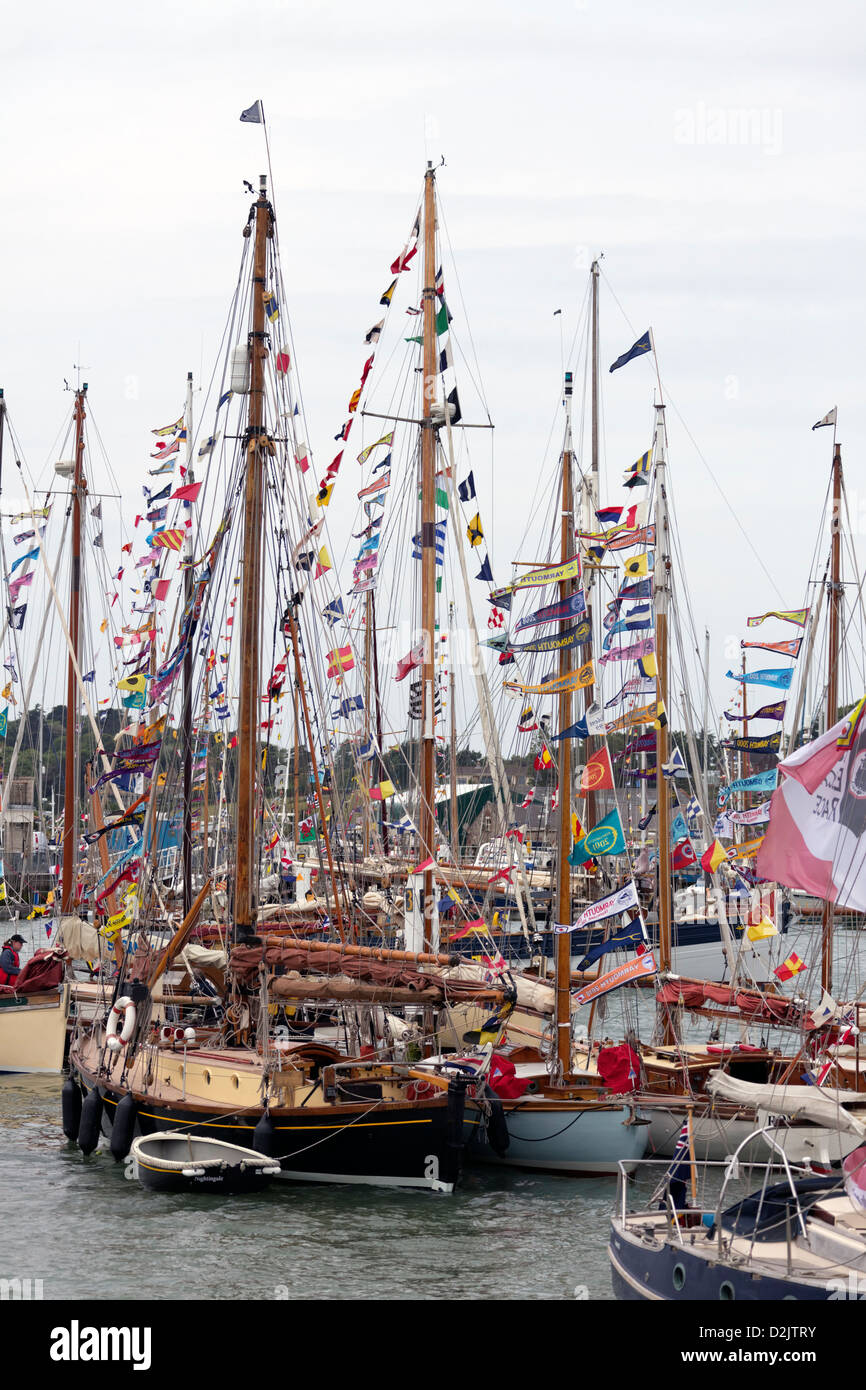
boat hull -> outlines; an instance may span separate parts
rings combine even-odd
[[[693,1113],[692,1126],[695,1160],[725,1161],[751,1135],[756,1136],[739,1154],[743,1161],[771,1162],[773,1149],[760,1134],[755,1134],[757,1122],[753,1111],[744,1116],[728,1117],[716,1114],[704,1115]],[[862,1142],[862,1138],[855,1135],[804,1123],[773,1129],[774,1144],[782,1148],[789,1162],[800,1165],[808,1161],[824,1167],[839,1163]],[[660,1157],[672,1157],[684,1122],[685,1111],[646,1109],[651,1116],[649,1131],[649,1152]]]
[[[577,1175],[615,1175],[623,1162],[628,1168],[645,1156],[648,1128],[640,1121],[635,1122],[631,1106],[606,1107],[555,1102],[529,1097],[516,1103],[503,1102],[504,1118],[508,1133],[508,1147],[502,1155],[495,1153],[481,1124],[475,1128],[466,1156],[475,1161],[532,1170]]]
[[[62,1073],[66,1043],[69,1008],[69,985],[65,983],[55,994],[25,996],[5,999],[0,1006],[0,1073],[58,1075]]]
[[[826,1301],[834,1295],[827,1283],[805,1281],[796,1277],[781,1277],[744,1266],[742,1262],[732,1265],[714,1257],[715,1244],[712,1237],[698,1237],[706,1241],[703,1254],[676,1243],[648,1243],[616,1217],[612,1223],[608,1252],[610,1260],[613,1292],[617,1299],[627,1301],[766,1301],[797,1300]]]
[[[455,1122],[445,1098],[425,1104],[392,1105],[377,1110],[375,1101],[324,1108],[271,1108],[269,1113],[273,1128],[273,1156],[280,1166],[280,1178],[300,1182],[405,1187],[451,1193],[460,1178],[463,1149],[462,1129],[454,1143]],[[194,1103],[164,1103],[133,1093],[137,1103],[136,1134],[147,1135],[168,1129],[182,1129],[191,1133],[253,1149],[255,1126],[262,1117],[261,1109],[236,1113],[214,1112]],[[99,1089],[103,1099],[103,1133],[110,1137],[118,1104],[127,1092],[100,1082]],[[73,1061],[73,1070],[88,1093],[96,1080]]]

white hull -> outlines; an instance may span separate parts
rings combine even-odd
[[[842,1159],[862,1142],[857,1136],[806,1123],[798,1123],[774,1132],[774,1141],[782,1147],[789,1161],[798,1164],[810,1161],[823,1167],[841,1163]],[[756,1121],[754,1112],[748,1111],[740,1117],[694,1116],[692,1124],[696,1160],[725,1161],[755,1129]],[[685,1110],[663,1111],[648,1108],[643,1113],[650,1117],[648,1152],[649,1156],[672,1157],[685,1116]],[[770,1145],[758,1135],[741,1153],[741,1160],[766,1163],[771,1155]]]
[[[4,1003],[0,1008],[0,1073],[25,1074],[61,1074],[63,1067],[66,1039],[70,991],[67,982],[56,995],[22,996],[22,1003]]]

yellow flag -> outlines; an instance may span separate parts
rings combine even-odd
[[[756,924],[750,924],[746,930],[746,935],[750,941],[757,941],[772,937],[778,934],[776,928],[770,920],[766,917],[762,917],[761,921]]]
[[[592,686],[595,681],[594,665],[591,659],[577,670],[541,685],[528,685],[516,682],[504,682],[505,688],[519,691],[523,693],[542,694],[555,694]]]
[[[633,557],[625,562],[624,567],[625,576],[632,577],[646,576],[649,572],[649,557],[648,553],[644,552]]]
[[[147,685],[147,678],[142,672],[131,676],[125,677],[117,682],[117,689],[137,693],[144,693]]]

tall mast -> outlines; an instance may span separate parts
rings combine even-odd
[[[571,850],[571,741],[566,737],[560,743],[559,776],[559,826],[557,904],[557,924],[562,927],[571,925],[571,868],[568,857]],[[556,1047],[559,1077],[563,1078],[571,1069],[570,990],[570,966],[571,936],[568,931],[559,931],[556,938]],[[572,477],[572,444],[571,431],[572,375],[569,371],[565,376],[564,404],[566,415],[565,437],[562,458],[562,494],[560,563],[564,565],[571,556],[574,527]],[[571,725],[572,692],[561,689],[558,702],[558,720],[560,733]],[[559,655],[559,677],[561,682],[571,671],[571,648],[561,648]],[[560,583],[560,598],[565,601],[573,591],[573,582],[564,578]]]
[[[842,596],[841,573],[841,501],[842,477],[841,444],[835,443],[833,464],[833,502],[831,526],[831,576],[829,588],[829,626],[827,704],[826,724],[828,730],[837,722],[839,701],[838,686],[840,612]],[[821,975],[822,987],[828,994],[832,992],[834,921],[834,906],[828,899],[824,907],[822,922],[822,944]]]
[[[188,639],[183,664],[183,701],[182,705],[183,767],[182,875],[183,883],[183,917],[187,918],[192,906],[192,704],[193,674],[192,641]],[[192,448],[193,431],[192,410],[193,380],[192,372],[188,372],[185,417],[187,444],[187,472],[184,482],[188,484],[194,483]],[[193,594],[193,548],[192,529],[188,529],[184,545],[184,553],[187,564],[184,576],[184,612],[188,613]]]
[[[87,383],[75,391],[74,419],[75,423],[75,448],[72,502],[72,547],[69,614],[70,649],[67,666],[66,733],[61,905],[61,915],[71,915],[74,905],[78,835],[77,802],[77,726],[78,697],[76,670],[80,652],[80,605],[82,514],[81,500],[86,487],[83,469],[85,403]]]
[[[655,647],[658,701],[667,711],[668,691],[668,617],[670,597],[670,548],[667,506],[664,404],[655,405],[656,417],[654,449],[656,501],[655,510],[656,563],[654,573],[655,620]],[[670,971],[671,966],[671,921],[672,917],[670,859],[670,790],[661,771],[669,756],[667,724],[663,718],[656,739],[656,786],[658,841],[658,886],[659,962],[660,972]],[[664,1026],[664,1043],[669,1044],[673,1039],[669,1016],[666,1011]]]
[[[263,517],[263,468],[266,449],[264,414],[264,365],[267,354],[264,303],[267,239],[272,230],[272,211],[267,198],[267,177],[261,175],[259,197],[255,205],[255,236],[252,291],[252,328],[249,340],[251,363],[248,428],[245,437],[246,456],[246,480],[244,502],[241,641],[242,661],[238,729],[238,774],[235,848],[236,866],[234,905],[235,935],[239,939],[255,933],[256,801],[259,705],[260,588]]]
[[[452,863],[455,867],[460,862],[459,843],[459,827],[457,793],[456,709],[454,664],[453,659],[453,626],[454,606],[452,602],[449,607],[449,688],[450,722],[450,834],[452,849]]]
[[[365,598],[364,671],[364,743],[369,746],[371,734],[371,708],[370,704],[372,651],[372,591],[368,591]],[[366,860],[370,854],[371,804],[369,795],[371,782],[372,759],[365,758],[363,762],[362,775],[364,804],[363,813],[363,859]]]
[[[376,703],[376,721],[379,776],[380,781],[385,778],[385,770],[382,758],[382,717],[379,679],[378,650],[376,623],[375,590],[370,590],[371,608],[374,683]],[[384,798],[380,805],[380,819],[383,853],[387,857],[389,850],[388,832],[386,819],[387,813],[386,803]]]
[[[428,162],[424,193],[423,373],[423,396],[421,446],[421,613],[424,650],[422,684],[422,732],[419,829],[423,858],[430,856],[435,848],[434,662],[436,550],[435,511],[435,442],[433,408],[435,404],[437,376],[435,281],[435,221],[434,170]],[[433,872],[428,868],[424,874],[424,951],[432,950]]]
[[[589,481],[587,531],[594,531],[598,524],[596,513],[599,505],[599,373],[598,310],[599,264],[596,259],[591,266],[591,471]],[[590,636],[583,650],[583,661],[592,659],[592,630],[593,624],[592,591],[595,575],[590,567],[585,578],[586,600],[586,619],[589,624]],[[595,793],[591,790],[586,793],[585,812],[587,822],[590,826],[595,820]],[[594,698],[594,688],[588,685],[584,692],[584,708],[588,710]],[[588,758],[595,750],[595,740],[588,739],[586,749]]]

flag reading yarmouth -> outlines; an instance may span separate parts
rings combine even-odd
[[[588,984],[574,994],[573,999],[576,1006],[581,1006],[622,985],[630,983],[635,980],[657,972],[658,968],[652,952],[645,952]]]
[[[590,904],[573,924],[557,924],[555,929],[558,934],[569,933],[596,922],[638,906],[637,890],[634,882],[630,881],[626,886]]]

